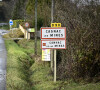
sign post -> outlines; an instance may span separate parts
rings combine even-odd
[[[66,49],[66,27],[61,27],[61,23],[51,23],[51,27],[49,27],[41,28],[41,48],[44,49],[53,49],[54,51],[54,59],[53,57],[54,61],[54,82],[56,82],[56,49]]]
[[[56,49],[54,49],[54,82],[56,82]],[[51,27],[61,27],[61,23],[51,23]]]
[[[27,42],[28,40],[28,33],[29,23],[27,22],[26,21],[25,26],[27,29]]]
[[[12,29],[12,33],[13,35],[13,31],[12,27],[13,23],[13,20],[9,19],[11,20],[9,20],[10,30]]]
[[[56,82],[56,50],[54,48],[54,82]]]

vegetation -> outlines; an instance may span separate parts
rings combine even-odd
[[[32,40],[26,41],[28,40],[23,39],[18,42],[18,44],[11,40],[7,40],[5,41],[8,53],[7,64],[7,89],[10,90],[19,90],[17,89],[24,90],[81,90],[79,89],[86,90],[99,90],[100,88],[100,83],[92,83],[88,84],[84,82],[79,83],[75,83],[75,82],[70,80],[66,81],[59,81],[59,80],[55,83],[53,82],[53,78],[51,73],[50,72],[50,66],[48,62],[42,62],[41,59],[41,49],[39,49],[40,47],[40,43],[38,40],[38,52],[38,56],[34,56],[34,48],[33,50],[34,45],[34,41]]]
[[[0,26],[0,29],[9,30],[9,25],[2,25],[4,26]]]
[[[8,61],[12,60],[14,57],[16,64],[18,64],[16,68],[14,68],[16,65],[14,67],[12,63],[10,69],[17,69],[15,71],[17,76],[16,77],[20,78],[18,81],[13,84],[12,82],[8,80],[9,86],[12,89],[17,87],[17,83],[21,83],[20,85],[24,86],[28,86],[30,87],[25,89],[29,90],[28,89],[45,90],[57,90],[55,89],[62,90],[66,89],[71,90],[81,90],[79,89],[88,90],[86,89],[99,90],[100,88],[100,59],[100,4],[99,6],[100,1],[98,0],[84,0],[84,3],[83,0],[55,0],[54,18],[54,22],[58,22],[62,24],[62,27],[66,27],[67,28],[66,37],[66,41],[67,49],[65,50],[57,50],[57,78],[58,82],[56,83],[50,82],[53,80],[52,76],[53,72],[50,72],[50,68],[49,63],[44,63],[40,61],[41,53],[40,48],[38,48],[38,56],[34,56],[34,40],[32,40],[26,41],[25,39],[18,42],[18,45],[12,41],[6,41],[6,43],[8,50]],[[34,13],[35,0],[25,0],[15,0],[15,8],[11,11],[13,11],[13,19],[25,19],[25,20],[30,22],[32,28],[33,27],[34,27]],[[42,27],[46,27],[50,26],[51,20],[51,0],[38,0],[38,30]],[[20,74],[20,70],[24,71],[25,70],[24,74],[28,72],[25,71],[29,70],[28,74],[24,76]],[[17,37],[17,33],[16,35],[9,34],[3,37]],[[24,65],[26,66],[25,67],[24,69],[23,66],[20,66],[19,62],[25,63],[20,65]],[[17,88],[22,90],[26,88],[19,86],[18,86],[19,87]],[[9,69],[8,70],[8,77],[10,74]],[[29,79],[26,79],[27,75],[29,75]],[[19,71],[18,66],[22,67]],[[15,80],[17,79],[12,78],[11,81]],[[12,48],[8,45],[11,44],[13,48]],[[21,35],[18,35],[18,37],[22,35],[21,32],[20,33]],[[28,63],[28,66],[25,65],[26,63]],[[21,13],[20,9],[21,9],[23,13]],[[9,63],[8,63],[8,69],[9,67]],[[21,78],[22,81],[20,81]],[[18,71],[19,73],[16,72]],[[12,84],[9,83],[11,82]]]
[[[37,7],[38,11],[37,9],[38,16],[37,14],[38,24],[38,30],[40,30],[40,27],[45,26],[45,27],[50,26],[50,21],[51,23],[50,19],[51,21],[51,8],[50,10],[51,6],[51,0],[42,0],[44,1],[38,0],[38,7],[37,5],[38,9]],[[31,20],[31,23],[33,23],[33,27],[35,25],[35,21],[34,17],[35,11],[34,13],[35,7],[35,0],[28,0],[27,7],[26,6],[27,15],[31,17],[27,17],[28,20]]]
[[[21,23],[25,21],[23,20],[13,20],[13,23],[12,28],[18,28],[19,27],[19,23],[20,25]]]
[[[24,34],[22,33],[20,29],[16,29],[12,31],[12,30],[7,34],[6,34],[2,37],[6,38],[10,38],[8,39],[13,38],[24,38]]]
[[[62,80],[62,79],[65,80],[72,79],[75,81],[81,81],[82,79],[87,81],[90,82],[94,81],[96,82],[100,81],[99,76],[100,76],[99,72],[100,74],[100,49],[99,45],[100,37],[100,32],[99,28],[100,22],[98,22],[99,15],[100,11],[98,10],[99,6],[96,2],[90,3],[89,4],[84,6],[85,5],[78,6],[79,3],[73,3],[69,1],[68,2],[61,0],[63,1],[59,0],[56,3],[56,10],[60,7],[60,11],[56,12],[55,17],[57,17],[57,21],[62,23],[63,26],[66,26],[67,24],[67,35],[66,39],[67,43],[67,49],[65,50],[58,51],[58,76],[59,74],[58,78]],[[65,6],[59,6],[62,4],[66,5],[66,9]],[[73,6],[73,8],[68,6]],[[58,12],[62,14],[59,15]],[[61,76],[60,73],[63,73]],[[61,18],[59,17],[64,16]],[[64,13],[61,13],[62,11]],[[96,14],[93,13],[96,12]],[[96,79],[98,80],[93,80]],[[61,3],[58,3],[59,2]]]
[[[23,51],[24,50],[19,47],[18,46],[17,44],[12,41],[5,41],[7,50],[8,51],[7,66],[7,89],[10,90],[19,90],[17,89],[22,90],[30,90],[30,86],[27,79],[28,74],[27,71],[29,70],[27,70],[30,64],[29,61],[32,59]],[[26,64],[27,62],[27,66]]]

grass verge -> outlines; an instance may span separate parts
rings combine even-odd
[[[0,29],[9,30],[9,25],[3,25],[5,26],[0,26]]]
[[[95,83],[83,84],[75,83],[72,81],[58,81],[55,83],[53,82],[53,78],[51,74],[50,73],[50,63],[48,62],[42,62],[41,59],[41,53],[40,44],[40,40],[38,40],[38,54],[36,57],[34,54],[34,40],[28,40],[23,39],[18,42],[18,44],[11,40],[7,40],[5,41],[7,50],[8,51],[7,68],[7,90],[100,90],[100,83]]]
[[[24,51],[24,49],[20,48],[16,43],[10,40],[9,41],[5,41],[7,50],[8,51],[7,66],[7,90],[29,90],[31,89],[30,85],[28,81],[29,81],[27,77],[28,77],[29,73],[28,72],[28,67],[29,69],[31,62],[30,64],[31,59]]]

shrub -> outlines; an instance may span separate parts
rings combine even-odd
[[[24,22],[24,20],[13,20],[13,23],[12,28],[18,28],[20,23]]]
[[[23,38],[24,36],[24,35],[20,29],[15,29],[17,30],[13,30],[13,34],[11,30],[8,34],[6,34],[2,37],[7,38]]]

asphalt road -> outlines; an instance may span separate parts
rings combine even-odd
[[[0,90],[6,90],[6,63],[7,55],[5,46],[4,41],[2,37],[2,35],[0,35]],[[4,30],[0,30],[0,33],[4,32],[2,31]]]

